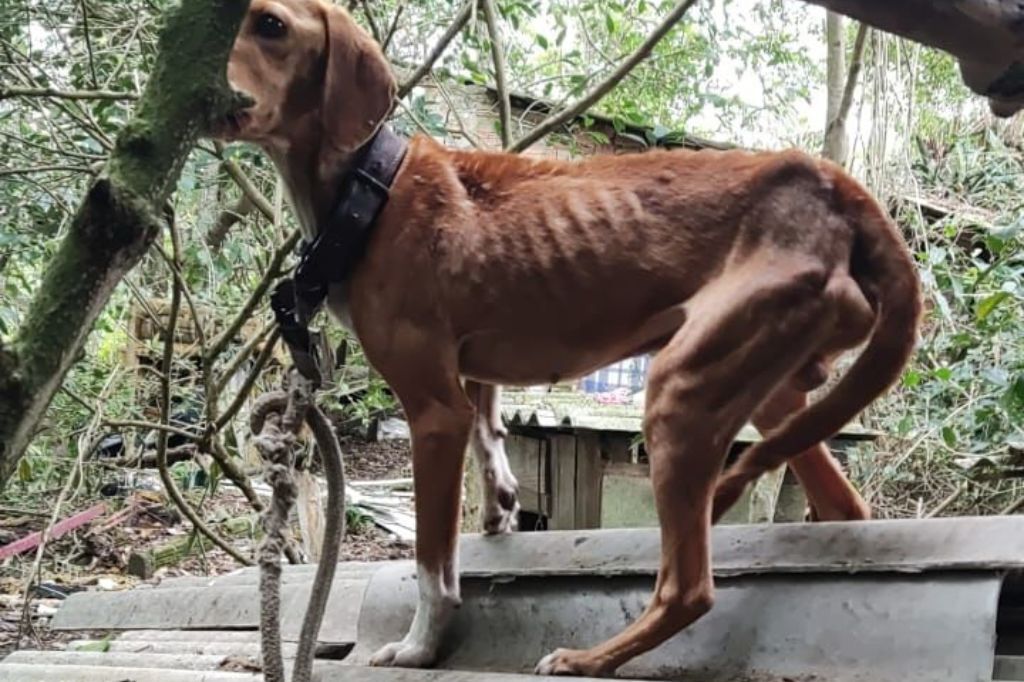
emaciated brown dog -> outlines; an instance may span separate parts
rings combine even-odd
[[[487,528],[507,531],[514,517],[516,483],[505,462],[496,386],[544,384],[579,376],[633,354],[657,351],[648,380],[645,433],[662,534],[662,560],[653,598],[643,615],[623,633],[586,651],[558,650],[540,660],[538,673],[603,675],[660,643],[710,610],[714,596],[708,537],[712,523],[757,475],[790,460],[819,519],[865,519],[869,511],[822,444],[897,379],[914,346],[920,309],[919,287],[911,258],[892,223],[864,188],[837,167],[797,152],[773,153],[664,151],[594,158],[575,163],[448,149],[423,136],[413,139],[365,254],[350,280],[332,291],[328,306],[357,333],[368,358],[398,395],[412,429],[420,600],[408,636],[376,653],[375,665],[430,666],[460,595],[456,551],[463,457],[470,441],[481,458],[489,495]],[[301,223],[309,234],[325,223],[354,152],[374,134],[391,110],[396,83],[381,50],[345,11],[319,0],[254,0],[230,59],[229,80],[253,98],[254,106],[225,122],[219,136],[255,142],[269,153],[285,179]],[[841,382],[823,399],[807,408],[805,393],[824,382],[835,354],[866,341],[866,349]],[[726,475],[720,476],[729,443],[748,419],[767,434]]]

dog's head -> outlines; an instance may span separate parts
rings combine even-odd
[[[349,151],[359,147],[375,132],[390,110],[396,87],[390,67],[377,44],[344,9],[320,0],[253,0],[235,43],[228,64],[228,80],[233,88],[251,96],[253,105],[233,115],[216,132],[218,137],[248,141],[272,150],[287,151],[297,139],[318,131],[319,142],[339,151]]]

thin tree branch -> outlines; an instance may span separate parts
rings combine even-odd
[[[388,48],[397,30],[400,19],[406,7],[406,3],[402,2],[397,8],[387,32],[381,44],[381,48],[384,53],[387,53]]]
[[[245,195],[252,201],[256,208],[270,221],[274,221],[274,211],[270,203],[246,174],[233,159],[225,159],[223,163],[223,169],[236,183]],[[217,141],[216,146],[218,152],[223,152],[223,145]]]
[[[478,139],[468,129],[444,84],[441,79],[433,79],[439,93],[444,100],[455,120],[461,134],[474,148],[480,148],[481,145]]]
[[[432,132],[426,126],[419,118],[412,109],[400,100],[396,100],[397,104],[423,134],[427,136],[432,136]]]
[[[222,211],[214,226],[210,228],[205,237],[206,244],[215,252],[220,250],[225,240],[233,227],[242,221],[256,208],[255,204],[248,194],[243,193],[235,205]]]
[[[590,92],[560,112],[550,116],[539,124],[525,136],[509,147],[510,151],[521,152],[529,147],[553,131],[582,114],[601,99],[645,59],[658,44],[696,2],[696,0],[682,0],[632,54],[627,57],[620,65]]]
[[[216,422],[215,429],[219,431],[228,425],[244,404],[260,374],[273,355],[274,348],[280,336],[279,328],[275,327],[272,333],[253,366],[232,402]]]
[[[255,335],[238,351],[225,368],[220,373],[220,378],[215,385],[215,393],[218,395],[222,394],[228,383],[241,366],[252,354],[255,348],[261,344],[275,330],[274,324],[270,324]]]
[[[165,430],[158,431],[156,459],[159,475],[169,497],[193,525],[194,529],[206,536],[216,545],[243,565],[252,565],[252,561],[243,555],[206,524],[184,498],[170,474],[168,467],[168,435]],[[181,288],[177,278],[172,278],[172,291],[170,309],[168,317],[168,332],[165,338],[161,367],[163,375],[160,384],[160,423],[165,426],[169,426],[171,394],[170,374],[172,367],[174,351],[174,337],[181,300]],[[171,232],[174,245],[174,260],[179,254],[177,231],[172,228]]]
[[[490,39],[492,56],[499,102],[501,142],[503,148],[507,148],[512,144],[511,131],[511,106],[506,74],[506,62],[503,43],[496,11],[493,0],[481,0]]]
[[[166,424],[136,420],[104,420],[104,425],[114,428],[128,428],[142,430],[155,430],[164,432],[170,435],[175,435],[195,441],[200,440],[203,434],[192,432]]]
[[[856,36],[842,98],[837,114],[836,119],[845,123],[852,105],[853,97],[862,67],[866,39],[869,29],[866,24],[861,23]]]
[[[99,89],[98,79],[96,70],[89,24],[89,15],[87,6],[85,0],[80,0],[80,4],[82,12],[83,33],[87,49],[88,61],[92,85],[95,88]]]
[[[0,177],[20,175],[27,175],[48,172],[68,172],[83,173],[93,175],[95,172],[93,168],[88,166],[77,166],[61,164],[28,167],[0,168]]]
[[[250,294],[248,299],[234,319],[224,331],[213,340],[204,360],[211,366],[254,313],[261,303],[265,294],[274,280],[281,274],[281,269],[285,259],[293,250],[300,238],[300,232],[296,230],[276,249],[267,268],[260,281]]]
[[[383,40],[383,37],[379,29],[375,19],[369,7],[367,0],[362,0],[360,4],[372,34],[378,44],[382,44]]]
[[[62,90],[50,87],[28,87],[11,86],[7,87],[0,87],[0,100],[17,97],[32,98],[47,98],[71,100],[99,100],[132,101],[138,99],[139,94],[131,92],[100,90]]]
[[[434,64],[470,19],[476,0],[467,0],[456,16],[453,22],[442,36],[423,62],[406,82],[399,87],[397,94],[397,99],[403,99],[431,70]]]

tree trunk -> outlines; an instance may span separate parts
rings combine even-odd
[[[166,218],[167,204],[186,158],[201,132],[240,103],[226,83],[226,60],[250,0],[183,0],[181,6],[169,11],[159,41],[159,56],[133,119],[123,128],[102,174],[88,190],[69,231],[51,262],[10,348],[0,347],[0,489],[6,483],[32,438],[55,392],[80,354],[89,332],[122,277],[138,262],[156,238]]]
[[[844,18],[840,15],[828,10],[826,14],[827,69],[827,92],[826,123],[823,150],[824,157],[842,165],[847,164],[848,148],[845,117],[840,115],[840,111],[846,82],[846,52],[844,30]]]

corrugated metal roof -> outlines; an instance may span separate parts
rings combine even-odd
[[[501,410],[504,421],[509,428],[524,427],[557,430],[585,430],[635,434],[642,433],[643,410],[642,406],[631,404],[602,404],[589,395],[575,391],[555,390],[544,393],[506,389],[503,393]],[[848,440],[873,440],[881,436],[880,432],[866,428],[857,422],[851,422],[839,433],[838,438]],[[753,426],[748,424],[742,428],[736,440],[742,443],[750,443],[760,441],[760,435]]]

